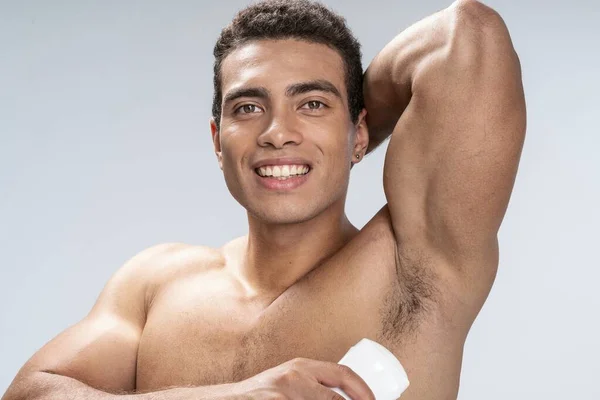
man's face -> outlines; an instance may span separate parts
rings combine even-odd
[[[346,92],[343,60],[337,52],[324,45],[291,39],[253,41],[233,51],[222,63],[222,115],[219,133],[213,120],[211,126],[215,147],[227,185],[234,198],[254,216],[268,223],[295,223],[311,219],[333,205],[343,207],[348,186],[350,167],[353,155],[365,148],[368,135],[364,121],[364,109],[360,116],[357,130],[350,118]]]

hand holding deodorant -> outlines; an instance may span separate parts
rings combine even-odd
[[[349,367],[363,379],[375,395],[376,400],[397,400],[409,385],[409,381],[406,372],[396,357],[387,349],[378,343],[368,339],[364,338],[349,350],[338,363]],[[331,389],[348,400],[352,400],[345,393],[338,388]]]

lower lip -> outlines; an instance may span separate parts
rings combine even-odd
[[[294,176],[284,180],[280,180],[276,178],[270,177],[262,177],[255,172],[255,175],[261,185],[270,190],[283,191],[287,191],[292,190],[297,188],[303,184],[307,181],[308,177],[312,171],[310,170],[307,174]]]

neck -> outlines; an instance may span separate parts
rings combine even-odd
[[[239,277],[250,295],[275,294],[281,294],[287,289],[317,266],[334,254],[354,237],[358,231],[346,218],[343,201],[340,207],[332,207],[310,220],[294,224],[267,224],[248,214],[249,226],[249,232],[245,246],[245,253],[239,267]]]

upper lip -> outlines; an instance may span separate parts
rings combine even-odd
[[[254,169],[269,165],[307,165],[311,168],[311,165],[308,160],[301,158],[292,158],[286,157],[284,158],[276,158],[264,159],[257,162],[253,165]]]

